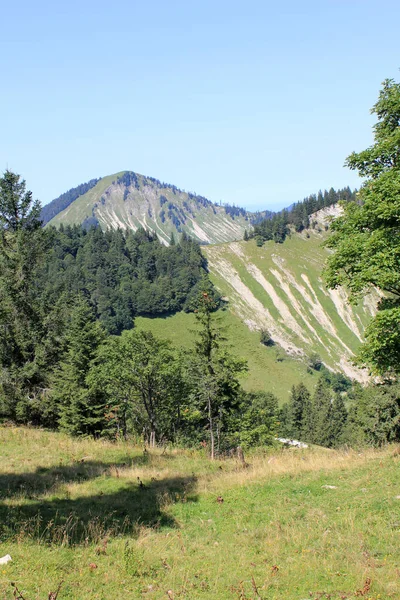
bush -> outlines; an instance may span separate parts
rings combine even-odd
[[[316,353],[313,353],[309,356],[308,361],[308,369],[310,369],[316,371],[320,371],[323,365],[321,357]]]
[[[260,332],[260,343],[266,346],[273,346],[274,344],[274,342],[268,330],[264,329],[263,328]]]

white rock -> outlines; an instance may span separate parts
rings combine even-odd
[[[299,448],[308,448],[308,445],[305,443],[297,440],[282,438],[274,438],[276,439],[282,443],[285,444],[293,446]]]
[[[337,489],[337,486],[331,485],[322,485],[324,486],[320,486],[324,489]]]
[[[8,554],[0,558],[0,564],[6,564],[12,560],[11,556]]]

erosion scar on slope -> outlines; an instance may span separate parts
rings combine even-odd
[[[265,327],[269,330],[276,343],[283,347],[287,352],[297,354],[304,354],[303,350],[295,346],[291,341],[287,339],[285,332],[280,328],[276,327],[276,321],[270,313],[254,295],[251,291],[243,282],[231,264],[225,259],[220,256],[216,256],[216,252],[210,252],[209,257],[210,267],[228,283],[232,289],[233,303],[238,312],[240,317],[244,320],[256,322],[260,328]]]

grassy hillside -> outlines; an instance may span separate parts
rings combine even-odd
[[[98,222],[103,229],[120,227],[124,229],[136,230],[140,227],[156,232],[162,242],[169,243],[172,233],[176,236],[183,232],[202,243],[215,243],[243,238],[244,229],[250,227],[251,214],[238,210],[238,214],[228,215],[224,207],[215,205],[206,198],[180,190],[176,187],[142,175],[126,171],[102,178],[95,186],[54,217],[49,223],[54,226],[83,223],[88,218],[91,223]]]
[[[260,342],[260,334],[256,331],[252,331],[235,315],[228,308],[218,312],[216,316],[217,322],[222,329],[230,351],[239,358],[245,359],[248,363],[249,370],[242,378],[242,385],[247,391],[261,390],[274,392],[282,402],[287,400],[292,386],[302,381],[311,389],[315,386],[317,375],[308,373],[306,363],[287,355],[278,347],[265,347]],[[180,313],[166,318],[147,318],[139,317],[135,319],[136,326],[139,330],[146,329],[152,331],[155,335],[172,341],[174,345],[184,347],[192,347],[195,338],[196,322],[193,314]]]
[[[204,247],[214,283],[229,301],[230,310],[249,326],[251,330],[267,329],[274,340],[292,356],[304,357],[314,352],[318,353],[327,366],[361,380],[365,380],[366,374],[355,368],[351,361],[363,338],[363,331],[375,309],[377,297],[367,296],[359,306],[351,306],[343,289],[327,290],[323,284],[321,274],[327,251],[320,247],[326,232],[312,230],[301,234],[294,234],[282,244],[268,242],[262,247],[257,247],[255,240]]]
[[[0,435],[2,454],[0,461],[0,556],[11,554],[12,562],[0,566],[0,597],[13,598],[11,582],[15,582],[25,600],[43,600],[63,581],[58,600],[128,598],[250,600],[353,599],[363,597],[372,600],[395,598],[400,596],[400,581],[398,571],[399,501],[399,448],[344,453],[317,449],[277,451],[246,457],[251,466],[244,470],[233,460],[209,462],[199,451],[168,450],[147,452],[127,444],[74,439],[58,434],[27,429],[1,428]]]

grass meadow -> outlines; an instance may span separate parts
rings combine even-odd
[[[125,443],[73,439],[61,434],[25,428],[5,427],[0,428],[0,557],[10,553],[13,562],[0,566],[0,599],[46,600],[61,586],[57,599],[190,599],[285,600],[365,598],[371,600],[400,598],[400,449],[396,445],[379,450],[350,451],[274,449],[247,455],[245,468],[234,459],[209,461],[204,450],[159,449],[151,451]]]
[[[251,331],[229,308],[216,312],[216,323],[225,338],[227,350],[236,357],[247,361],[248,371],[240,377],[241,384],[246,391],[268,391],[274,393],[281,403],[288,400],[292,386],[298,384],[302,381],[311,392],[314,388],[319,376],[316,372],[307,372],[306,359],[301,360],[290,357],[278,346],[266,347],[260,343],[260,331]],[[199,328],[193,313],[180,312],[174,315],[156,318],[135,317],[135,327],[138,331],[148,330],[158,337],[170,340],[175,347],[193,348],[196,337],[196,332]]]

